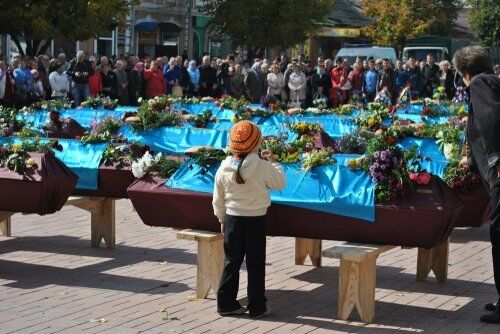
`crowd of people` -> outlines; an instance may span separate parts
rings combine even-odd
[[[134,55],[109,58],[105,56],[89,56],[80,50],[72,61],[68,61],[64,52],[51,59],[46,55],[26,59],[15,53],[10,64],[0,60],[0,104],[21,107],[41,100],[68,97],[78,106],[90,96],[106,96],[118,100],[120,105],[137,105],[140,99],[169,94],[179,96],[216,97],[226,94],[239,98],[243,96],[253,102],[259,102],[264,95],[273,95],[280,101],[290,101],[304,108],[315,106],[315,101],[324,101],[328,107],[335,107],[353,100],[371,103],[382,90],[394,104],[402,89],[409,87],[410,99],[432,97],[435,88],[442,86],[450,100],[454,95],[457,87],[464,86],[462,79],[446,59],[436,64],[433,54],[428,55],[426,61],[410,58],[405,62],[398,60],[394,65],[390,59],[358,59],[351,65],[348,59],[328,59],[318,58],[314,66],[303,54],[292,60],[285,54],[273,60],[257,58],[248,62],[232,54],[223,59],[204,56],[200,59],[200,64],[195,60],[189,60],[186,55],[170,58],[164,57],[152,58],[146,55],[141,59]],[[495,65],[495,73],[500,76],[500,65]]]

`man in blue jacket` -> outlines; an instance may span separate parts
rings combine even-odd
[[[364,72],[363,84],[362,87],[363,97],[366,103],[373,102],[375,98],[376,94],[377,86],[378,72],[375,68],[375,60],[370,58],[369,63],[369,69]]]
[[[462,75],[464,83],[470,91],[470,98],[467,128],[467,140],[471,149],[471,155],[461,160],[460,165],[465,168],[476,169],[478,170],[490,194],[491,207],[490,226],[490,240],[492,244],[492,252],[495,286],[500,297],[500,78],[493,73],[493,62],[488,50],[479,46],[473,46],[458,50],[455,54],[453,62],[456,69]],[[500,324],[500,300],[495,303],[486,304],[485,308],[493,313],[484,315],[479,319],[483,322]]]

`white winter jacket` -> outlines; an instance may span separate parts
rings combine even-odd
[[[288,85],[290,89],[290,100],[293,102],[297,100],[297,96],[298,96],[298,100],[304,100],[306,97],[306,93],[307,83],[306,79],[305,74],[301,72],[301,73],[298,74],[294,72],[290,75]]]
[[[274,74],[276,73],[270,73],[267,75],[268,93],[268,94],[277,95],[281,95],[282,92],[285,86],[285,79],[282,73]]]
[[[265,215],[271,203],[269,189],[280,190],[284,188],[286,184],[286,176],[282,166],[278,163],[272,163],[262,159],[255,153],[250,153],[245,159],[240,169],[240,173],[245,183],[243,184],[238,184],[235,178],[238,162],[238,160],[231,156],[225,159],[216,173],[215,180],[213,198],[213,204],[214,212],[221,223],[225,222],[226,214],[237,216],[246,216],[255,217]]]

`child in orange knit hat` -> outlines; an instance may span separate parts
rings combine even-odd
[[[249,121],[242,121],[235,124],[231,130],[229,147],[234,155],[225,159],[216,173],[213,198],[214,212],[221,224],[221,231],[224,237],[225,262],[217,297],[217,306],[219,314],[224,316],[244,314],[247,310],[236,300],[239,283],[239,271],[245,255],[248,275],[248,310],[251,317],[258,318],[271,314],[270,309],[266,306],[265,287],[265,262],[266,252],[265,221],[267,210],[271,203],[269,189],[280,190],[286,186],[286,177],[282,166],[275,161],[273,153],[269,151],[261,151],[261,156],[267,160],[261,159],[258,154],[260,145],[262,141],[262,134],[257,125]]]

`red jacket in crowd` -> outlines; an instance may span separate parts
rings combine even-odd
[[[102,92],[102,79],[101,74],[99,71],[95,70],[93,75],[89,77],[89,90],[90,96],[97,96],[101,94]]]
[[[158,70],[153,70],[149,69],[144,72],[144,79],[146,82],[146,92],[145,90],[147,96],[152,97],[158,96],[166,94],[166,87],[162,71]]]

